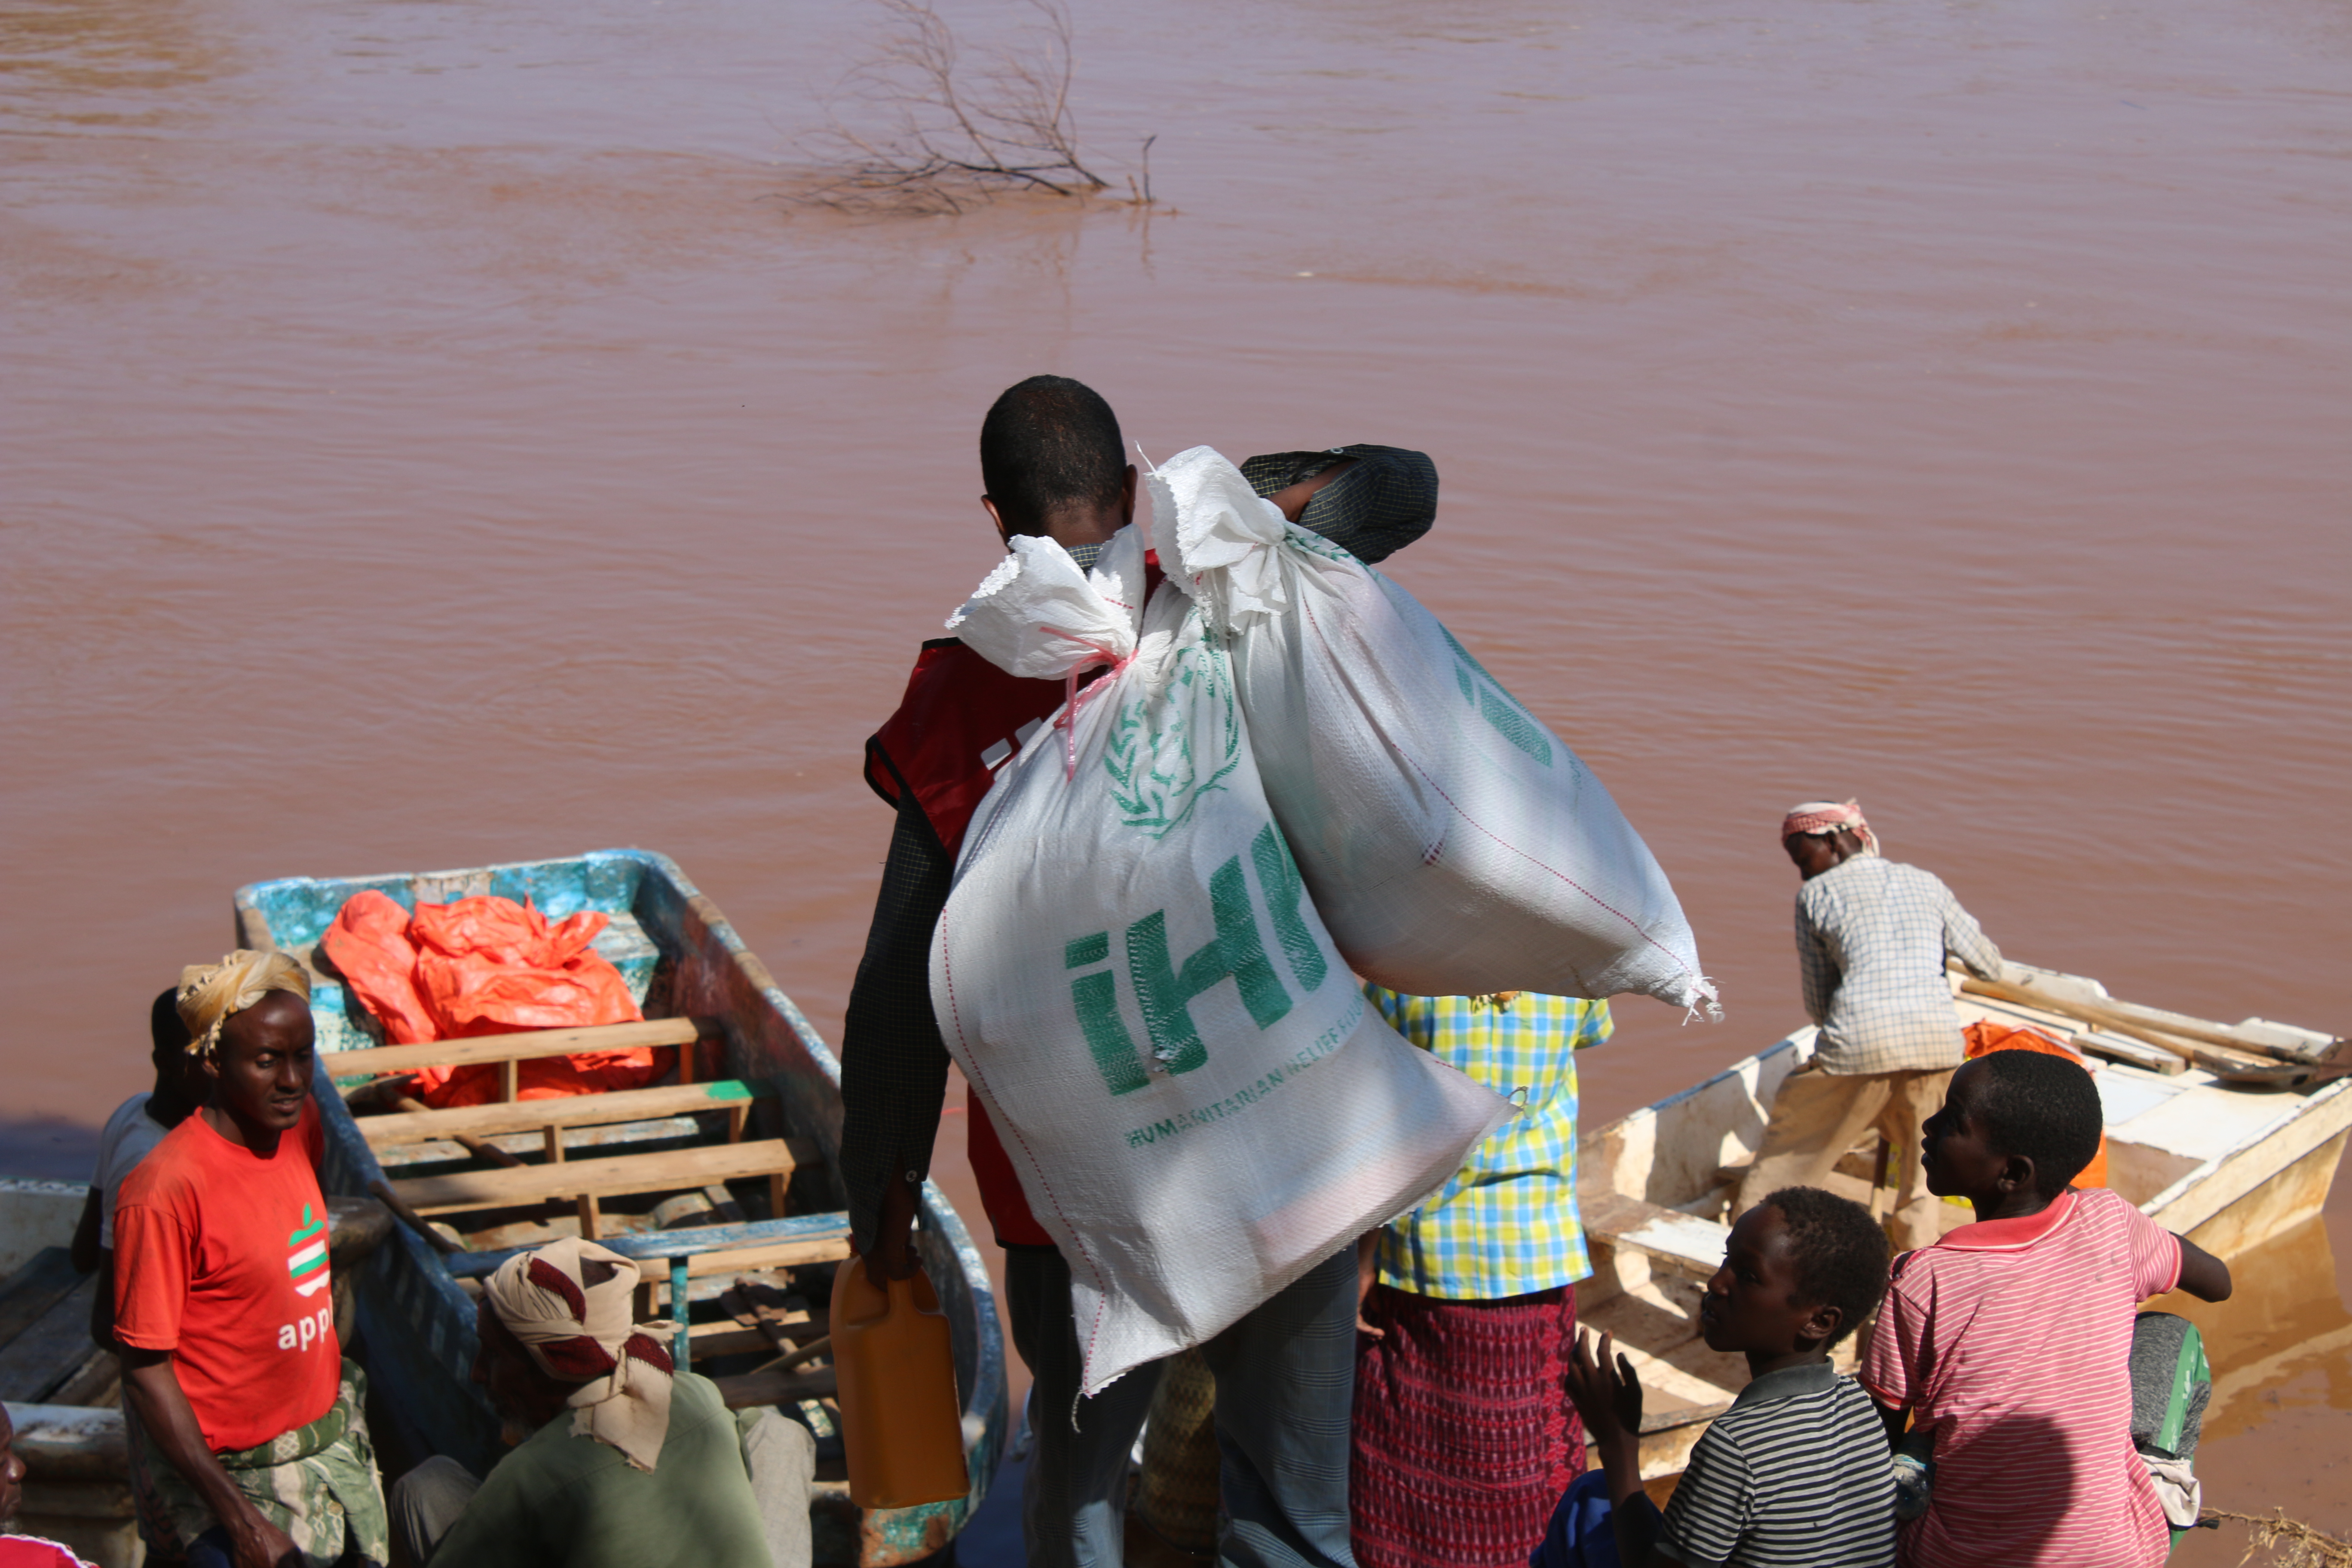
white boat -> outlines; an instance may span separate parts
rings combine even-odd
[[[2341,1042],[2332,1036],[2252,1018],[2232,1026],[2117,1001],[2086,977],[2017,966],[2027,986],[1968,985],[1954,1000],[1960,1021],[2032,1025],[2074,1045],[2088,1057],[2105,1112],[2109,1185],[2165,1227],[2226,1258],[2314,1217],[2324,1204],[2352,1125],[2352,1077],[2330,1076],[2326,1064]],[[1580,1137],[1578,1193],[1595,1274],[1577,1287],[1580,1321],[1612,1333],[1639,1370],[1646,1392],[1641,1458],[1645,1479],[1679,1473],[1698,1437],[1748,1380],[1743,1358],[1711,1352],[1698,1336],[1696,1301],[1723,1258],[1729,1202],[1759,1142],[1781,1079],[1812,1054],[1816,1031],[1807,1026],[1688,1089]],[[1880,1151],[1874,1139],[1843,1158],[1832,1184],[1862,1202],[1874,1198]],[[1974,1218],[1966,1206],[1948,1205],[1947,1229]],[[1840,1363],[1850,1370],[1859,1335],[1840,1347]]]

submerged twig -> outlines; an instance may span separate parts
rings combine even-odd
[[[852,115],[835,104],[830,126],[814,139],[832,176],[803,198],[837,210],[956,214],[1002,195],[1024,191],[1085,200],[1110,185],[1083,157],[1070,99],[1075,63],[1072,20],[1065,0],[1027,0],[1043,20],[1045,37],[1034,53],[1002,52],[992,66],[975,74],[963,69],[960,42],[931,0],[877,0],[886,13],[887,27],[875,53],[848,70],[842,84]],[[1141,199],[1149,201],[1148,163]]]

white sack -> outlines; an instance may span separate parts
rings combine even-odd
[[[1218,453],[1202,446],[1181,453],[1150,476],[1153,542],[1164,569],[1225,632],[1265,791],[1339,949],[1360,973],[1402,993],[1446,995],[1522,989],[1593,998],[1631,992],[1714,1013],[1715,987],[1702,977],[1693,934],[1664,874],[1597,778],[1403,589],[1320,537],[1290,524]]]
[[[1205,1341],[1364,1232],[1420,1204],[1454,1174],[1467,1151],[1514,1113],[1509,1102],[1405,1042],[1364,1001],[1305,891],[1259,787],[1227,658],[1186,596],[1163,584],[1134,634],[1108,602],[1089,606],[1082,590],[1120,592],[1119,563],[1140,567],[1140,539],[1129,530],[1088,580],[1051,541],[1026,541],[949,625],[970,645],[1009,670],[1048,678],[1134,656],[1078,694],[1067,728],[1040,730],[1004,770],[974,816],[931,950],[932,1000],[946,1044],[989,1110],[1034,1213],[1068,1259],[1087,1394],[1132,1368]]]

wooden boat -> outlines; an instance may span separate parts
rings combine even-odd
[[[2110,1185],[2160,1224],[2224,1258],[2255,1247],[2318,1214],[2352,1131],[2352,1078],[2329,1074],[2334,1037],[2252,1018],[2231,1026],[2118,1001],[2088,978],[2019,966],[2025,985],[1955,984],[1958,1020],[2033,1025],[2075,1045],[2091,1058],[2105,1115]],[[1743,1359],[1711,1352],[1697,1335],[1696,1300],[1723,1258],[1729,1202],[1759,1141],[1781,1079],[1812,1054],[1816,1031],[1807,1026],[1693,1087],[1580,1137],[1578,1193],[1595,1275],[1577,1287],[1580,1321],[1613,1334],[1640,1371],[1646,1393],[1641,1455],[1645,1479],[1679,1473],[1699,1436],[1748,1379]],[[1862,1202],[1878,1198],[1879,1148],[1874,1139],[1843,1158],[1832,1184]],[[1948,1207],[1947,1229],[1974,1217],[1964,1206]],[[1850,1371],[1856,1342],[1849,1339],[1838,1357]]]
[[[16,1531],[65,1542],[84,1557],[110,1568],[135,1563],[137,1552],[119,1408],[106,1408],[118,1383],[113,1359],[89,1342],[88,1325],[98,1279],[73,1270],[68,1252],[89,1189],[82,1183],[0,1177],[0,1393],[16,1429],[15,1449],[28,1467]]]
[[[663,855],[625,849],[436,874],[257,882],[234,895],[239,943],[289,952],[310,969],[321,1067],[314,1086],[327,1121],[324,1184],[331,1194],[384,1196],[404,1218],[356,1272],[356,1352],[369,1370],[381,1447],[394,1459],[447,1454],[482,1473],[499,1458],[499,1423],[471,1379],[478,1282],[516,1249],[581,1233],[641,1261],[640,1320],[661,1314],[678,1363],[716,1378],[733,1406],[783,1405],[819,1433],[818,1489],[812,1507],[817,1563],[871,1567],[921,1559],[946,1545],[988,1490],[1007,1431],[1003,1338],[985,1268],[956,1213],[935,1188],[926,1188],[919,1236],[921,1258],[951,1323],[971,1487],[967,1498],[908,1510],[862,1511],[848,1500],[823,1340],[832,1268],[849,1252],[837,1158],[841,1114],[837,1060],[720,913]],[[315,946],[345,900],[368,889],[409,906],[484,893],[532,901],[551,918],[593,909],[611,919],[595,945],[627,978],[646,1022],[394,1047]],[[677,1047],[677,1071],[656,1087],[552,1100],[513,1100],[518,1061],[627,1044]],[[342,1096],[379,1074],[446,1063],[504,1063],[506,1101],[450,1110],[354,1117]]]

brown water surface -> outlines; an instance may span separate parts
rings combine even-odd
[[[1038,369],[1092,381],[1154,456],[1204,440],[1232,453],[1366,439],[1422,446],[1444,473],[1443,521],[1394,570],[1602,773],[1677,881],[1733,1021],[1706,1029],[1639,1002],[1585,1076],[1590,1115],[1615,1115],[1781,1033],[1797,1012],[1777,814],[1802,796],[1859,795],[1894,854],[1937,869],[2011,955],[2098,975],[2117,993],[2206,1015],[2349,1027],[2352,521],[2352,17],[2329,0],[1564,5],[1078,1],[1082,129],[1113,165],[1151,132],[1159,214],[1043,201],[950,220],[854,222],[793,205],[794,139],[877,18],[857,7],[750,0],[28,0],[0,13],[0,297],[8,374],[0,384],[0,782],[8,850],[6,1165],[70,1167],[137,1073],[146,997],[229,942],[228,889],[258,877],[436,868],[638,843],[674,853],[835,1038],[887,834],[856,766],[914,650],[992,562],[972,447],[989,397]],[[2351,1407],[2338,1348],[2323,1376],[2284,1360],[2211,1450],[2253,1494],[2326,1512],[2293,1478],[2323,1473],[2299,1410]],[[1012,35],[1018,8],[980,0],[949,7],[976,45]]]

